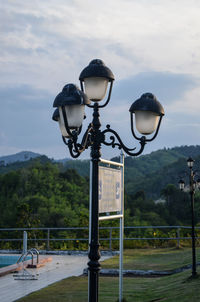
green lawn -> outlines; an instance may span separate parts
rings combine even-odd
[[[156,301],[175,302],[200,302],[200,278],[190,279],[191,274],[191,270],[187,270],[187,271],[169,276],[156,278],[146,278],[142,277],[132,278],[124,278],[124,296],[127,302],[152,302]],[[144,268],[165,269],[178,267],[191,262],[191,250],[182,250],[164,249],[166,250],[148,250],[131,250],[125,251],[125,267],[130,265],[134,268],[140,269]],[[19,302],[87,302],[87,289],[88,291],[87,277],[82,276],[80,277],[73,277],[63,280],[37,292],[31,294],[17,301]],[[100,277],[99,296],[99,302],[116,302],[118,297],[118,278],[110,277]],[[101,267],[115,267],[117,262],[117,256],[109,260],[110,264],[109,266],[107,261]],[[200,267],[198,267],[198,273],[200,276]],[[200,250],[196,252],[199,254]],[[176,261],[172,258],[175,257]]]
[[[155,270],[169,270],[177,268],[191,263],[192,259],[192,253],[191,248],[178,249],[172,248],[168,248],[164,249],[132,249],[124,251],[124,269],[137,269],[146,270],[150,269]],[[119,268],[119,256],[115,256],[111,259],[106,260],[102,264],[102,268]],[[200,261],[200,248],[197,248],[196,251],[197,261]]]

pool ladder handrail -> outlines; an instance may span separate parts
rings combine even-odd
[[[26,258],[30,253],[32,257],[32,261],[31,263],[33,266],[34,251],[37,255],[37,265],[39,262],[39,252],[36,248],[32,248],[28,250],[25,254],[23,252],[22,254],[18,260],[17,263],[21,262],[20,261],[24,262]]]
[[[39,251],[35,248],[31,248],[30,250],[33,254],[35,252],[36,255],[37,253],[37,265],[39,262]]]

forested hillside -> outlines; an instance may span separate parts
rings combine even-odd
[[[158,150],[149,154],[140,156],[135,158],[129,157],[125,157],[125,170],[127,179],[131,178],[132,176],[137,177],[148,175],[152,173],[160,170],[161,168],[171,164],[177,161],[178,159],[183,158],[187,159],[190,156],[195,158],[200,155],[200,146],[184,146],[167,149]],[[89,176],[89,160],[73,159],[67,159],[69,158],[57,161],[61,165],[64,170],[71,168],[76,170],[82,176]],[[0,174],[9,172],[7,171],[15,170],[19,168],[28,166],[35,159],[32,159],[28,161],[17,161],[13,163],[5,165],[0,165]],[[40,161],[53,161],[44,156],[40,156]],[[119,161],[118,157],[112,159],[112,160]],[[0,162],[3,158],[5,157],[0,157]],[[13,158],[17,158],[15,154]]]
[[[20,164],[10,165],[1,170],[0,179],[0,227],[55,227],[88,226],[89,193],[89,181],[88,177],[82,176],[74,169],[68,169],[60,163],[55,163],[44,157],[26,162],[23,168]],[[190,202],[188,193],[179,191],[177,184],[180,175],[182,171],[187,169],[186,162],[187,153],[182,146],[181,152],[175,148],[169,152],[169,157],[171,164],[167,165],[162,164],[160,157],[166,158],[168,150],[163,150],[155,152],[151,155],[146,155],[137,159],[126,158],[125,208],[125,225],[174,225],[183,224],[190,225],[191,220],[190,215]],[[200,222],[200,194],[197,192],[195,196],[196,222]],[[138,161],[144,161],[143,165],[144,173],[136,173],[139,169]],[[197,153],[197,147],[192,147],[195,152],[197,168],[200,161],[200,156],[196,157]],[[144,166],[146,165],[149,172],[150,168],[150,163],[151,161],[153,173],[145,174]],[[154,202],[159,196],[166,202]],[[115,221],[111,222],[104,222],[104,224],[115,225]],[[133,173],[132,168],[138,165],[138,169]],[[81,161],[76,161],[81,167]],[[155,195],[156,198],[151,198]],[[158,165],[156,158],[158,158]]]
[[[159,189],[151,191],[152,190],[146,190],[144,182],[140,179],[146,178],[151,180],[157,172],[160,174],[162,169],[169,166],[174,163],[178,162],[180,158],[181,159],[186,159],[190,156],[194,158],[200,156],[200,146],[183,146],[179,147],[175,147],[170,149],[164,149],[153,152],[149,154],[140,156],[135,158],[131,157],[125,157],[125,180],[127,187],[128,192],[132,183],[132,190],[130,190],[131,193],[136,191],[142,187],[135,187],[138,182],[142,181],[143,188],[149,196],[156,196],[158,197],[160,193]],[[67,160],[64,164],[64,169],[72,168],[76,170],[80,175],[85,176],[89,176],[89,160]],[[182,165],[182,169],[186,167],[184,160],[176,165]],[[170,180],[168,176],[168,183],[174,183],[175,185],[174,179]],[[118,157],[111,159],[115,161],[119,161]]]
[[[59,168],[56,164],[48,163],[42,163],[39,161],[34,161],[30,167],[21,169],[4,174],[0,176],[0,210],[1,216],[0,223],[0,227],[23,227],[46,226],[56,227],[67,226],[82,226],[88,223],[88,196],[89,192],[88,179],[82,177],[77,174],[75,170],[68,170],[65,172],[60,172]]]

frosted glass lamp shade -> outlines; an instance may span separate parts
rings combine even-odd
[[[84,105],[66,105],[65,107],[64,105],[65,114],[66,112],[67,121],[69,129],[76,129],[81,127],[84,117]],[[59,121],[60,130],[61,130],[63,136],[68,137],[69,137],[69,135],[66,130],[62,109],[62,107],[58,107],[59,111],[60,118]]]
[[[152,134],[157,128],[159,122],[160,116],[150,111],[135,111],[136,128],[141,134],[146,135]]]
[[[194,160],[190,157],[189,159],[188,157],[187,164],[190,169],[191,168],[192,168],[194,164]]]
[[[183,192],[185,185],[185,184],[183,180],[180,180],[179,182],[179,186],[180,190],[182,190]]]
[[[93,101],[100,101],[105,97],[109,80],[105,78],[101,77],[90,77],[84,79],[85,91],[86,94],[89,99]]]
[[[89,64],[89,65],[84,68],[81,73],[79,77],[79,79],[81,83],[81,87],[82,91],[86,90],[85,91],[86,94],[89,99],[95,102],[101,101],[105,96],[107,90],[108,82],[113,82],[114,80],[114,76],[111,70],[106,66],[102,60],[98,59],[93,59]],[[111,92],[112,84],[110,87],[110,94]]]
[[[70,138],[71,136],[66,130],[64,122],[63,116],[62,114],[59,120],[58,119],[60,129],[62,136],[67,137],[65,138]],[[72,128],[71,130],[73,130]]]

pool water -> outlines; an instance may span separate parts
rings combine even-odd
[[[18,259],[19,259],[20,255],[0,255],[0,268],[11,265],[17,263]],[[25,258],[27,259],[25,260],[31,259],[31,257],[29,256]]]

